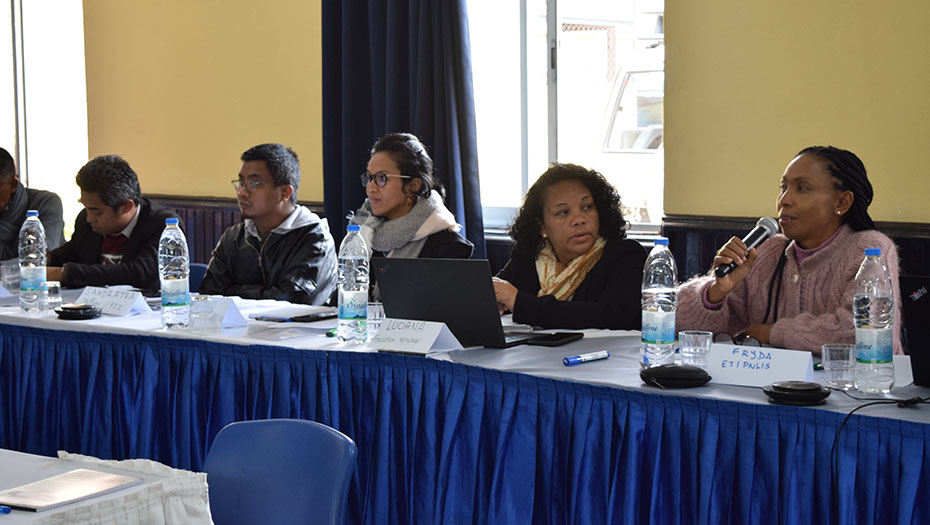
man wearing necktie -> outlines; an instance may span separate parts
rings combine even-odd
[[[166,218],[177,216],[173,211],[157,207],[147,199],[142,197],[137,175],[126,161],[114,154],[94,158],[78,171],[76,182],[81,190],[81,202],[85,208],[77,217],[73,236],[67,243],[49,253],[47,273],[49,280],[59,280],[64,287],[71,288],[125,284],[142,289],[156,288],[158,283],[157,248]]]

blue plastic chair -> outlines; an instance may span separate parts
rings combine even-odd
[[[204,277],[207,268],[207,264],[197,263],[190,263],[189,282],[189,292],[198,292],[201,283]]]
[[[211,513],[215,524],[252,523],[312,523],[343,524],[349,483],[356,465],[357,447],[351,439],[333,428],[312,421],[291,419],[272,419],[230,423],[218,433],[207,455],[204,465],[208,483]]]

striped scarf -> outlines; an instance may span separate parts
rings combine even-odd
[[[555,255],[550,242],[546,241],[545,245],[537,257],[535,264],[540,284],[538,296],[553,295],[560,301],[571,301],[577,288],[584,280],[590,270],[595,266],[602,256],[606,241],[603,237],[599,236],[595,243],[589,251],[571,261],[567,266],[559,262]]]

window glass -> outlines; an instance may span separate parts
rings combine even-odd
[[[7,150],[15,159],[16,155],[15,93],[14,89],[15,83],[13,56],[12,14],[9,1],[5,3],[0,3],[0,146]]]
[[[482,203],[485,208],[486,226],[501,226],[501,218],[512,216],[526,189],[545,169],[550,158],[599,170],[617,187],[632,223],[658,224],[661,220],[664,167],[663,130],[664,66],[663,1],[642,0],[563,0],[556,6],[558,20],[548,25],[546,0],[524,0],[525,17],[520,17],[521,2],[498,3],[486,0],[470,0],[468,4],[475,96]],[[557,27],[553,82],[547,82],[552,51],[547,44],[547,26]],[[549,91],[557,90],[557,115],[549,115]],[[521,32],[525,37],[525,61],[521,61]],[[558,150],[549,151],[549,137],[554,135]]]

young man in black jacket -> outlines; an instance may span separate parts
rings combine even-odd
[[[201,293],[229,295],[256,299],[267,298],[314,305],[324,304],[336,288],[337,262],[334,242],[326,221],[305,207],[295,204],[300,180],[300,168],[297,156],[291,149],[279,144],[262,144],[248,150],[240,157],[243,162],[238,179],[232,181],[244,221],[225,230],[214,250],[200,288]]]
[[[18,257],[19,231],[26,217],[26,210],[38,210],[40,219],[45,231],[47,247],[51,250],[63,244],[63,211],[60,197],[52,192],[24,187],[17,175],[13,159],[7,150],[0,146],[0,260],[14,259]]]
[[[81,202],[85,207],[76,218],[74,234],[68,242],[49,253],[47,275],[49,280],[59,280],[65,288],[126,284],[142,289],[157,289],[159,281],[157,255],[159,240],[167,218],[178,217],[173,211],[157,207],[147,199],[142,197],[137,175],[126,161],[115,154],[95,157],[79,170],[75,181],[81,190]]]

